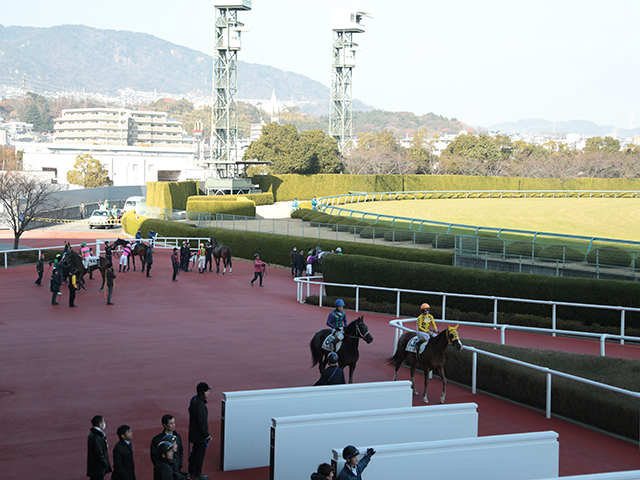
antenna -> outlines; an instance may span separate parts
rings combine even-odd
[[[353,135],[352,92],[352,72],[355,65],[355,57],[357,44],[353,41],[353,33],[364,33],[366,27],[360,22],[366,17],[372,18],[367,12],[362,11],[341,9],[332,11],[333,47],[331,93],[329,127],[329,135],[335,138],[341,151]]]

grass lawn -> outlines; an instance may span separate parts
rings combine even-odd
[[[421,219],[488,227],[516,229],[574,235],[591,236],[634,241],[640,241],[640,225],[635,219],[640,210],[640,199],[630,198],[505,198],[455,199],[380,201],[345,205],[344,207],[359,211]]]

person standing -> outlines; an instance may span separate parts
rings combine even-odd
[[[119,272],[127,273],[126,272],[127,265],[128,261],[128,258],[131,252],[131,244],[127,244],[124,248],[119,263]]]
[[[297,248],[294,246],[290,254],[291,272],[292,277],[296,277],[297,263],[298,256],[297,252]]]
[[[153,472],[153,480],[183,480],[185,477],[175,472],[175,465],[173,461],[174,455],[174,447],[169,441],[161,441],[157,448],[160,459],[157,464],[155,464]]]
[[[167,435],[171,435],[176,438],[173,443],[175,444],[173,460],[177,471],[181,472],[183,465],[183,460],[184,450],[181,435],[175,430],[176,422],[174,416],[170,414],[165,414],[161,419],[163,430],[157,435],[153,437],[150,447],[150,456],[153,463],[155,466],[160,461],[161,457],[158,452],[158,446],[164,439]]]
[[[291,212],[293,212],[300,209],[299,204],[297,198],[297,197],[293,200],[291,208]]]
[[[82,201],[79,208],[81,219],[85,219],[86,211],[85,205]]]
[[[138,229],[135,236],[135,240],[136,244],[142,243],[141,242],[142,238],[141,229]]]
[[[153,249],[150,245],[147,249],[145,262],[146,260],[146,277],[150,277],[150,269],[152,268],[153,260]]]
[[[306,266],[303,250],[301,247],[297,259],[297,276],[300,277],[304,275],[304,273]]]
[[[107,305],[114,305],[111,301],[114,286],[115,282],[114,281],[116,276],[112,267],[109,267],[106,272],[105,276],[105,280],[107,288]]]
[[[263,274],[266,264],[260,260],[259,254],[255,253],[254,256],[254,276],[250,283],[252,287],[256,279],[260,279],[259,285],[263,288]]]
[[[151,247],[154,248],[157,235],[154,230],[154,228],[151,228],[148,233],[149,242]]]
[[[41,286],[42,286],[42,283],[41,283],[44,272],[44,256],[42,253],[39,258],[36,266],[36,270],[38,274],[38,278],[35,282],[36,285]]]
[[[178,275],[180,266],[179,259],[178,251],[177,247],[173,247],[173,252],[171,256],[173,271],[172,281],[178,281],[176,277]]]
[[[206,382],[200,382],[196,388],[197,395],[192,397],[189,408],[189,441],[193,446],[189,459],[189,474],[193,480],[208,480],[209,476],[202,474],[202,468],[207,448],[211,439],[209,432],[207,400],[211,389]]]
[[[311,480],[333,480],[334,476],[334,469],[330,464],[324,463],[319,465],[316,473],[311,474]]]
[[[328,360],[328,365],[323,372],[320,378],[313,386],[329,385],[333,385],[346,384],[343,370],[337,365],[339,357],[335,352],[332,352],[327,356]]]
[[[70,272],[68,285],[69,287],[69,307],[76,307],[75,302],[76,292],[78,288],[77,270],[74,266]]]
[[[135,468],[133,452],[131,443],[133,438],[133,434],[131,428],[127,425],[121,425],[117,430],[117,432],[119,439],[113,450],[113,472],[110,480],[136,480],[135,473]]]
[[[105,247],[105,257],[108,262],[109,266],[112,266],[112,248],[108,241],[105,241],[104,245]]]
[[[61,287],[62,283],[62,278],[59,273],[57,268],[53,268],[52,273],[50,280],[50,290],[52,293],[52,298],[51,305],[58,305],[57,296],[60,292]]]
[[[97,415],[92,418],[91,422],[92,426],[88,437],[87,464],[87,476],[92,480],[103,480],[105,475],[112,471],[108,456],[108,445],[105,431],[106,427],[106,423],[103,416]]]
[[[343,449],[343,457],[346,462],[342,470],[335,480],[349,480],[351,479],[362,480],[362,473],[367,466],[372,456],[377,452],[372,448],[368,448],[366,453],[359,462],[358,459],[359,452],[356,447],[349,445]]]
[[[311,201],[312,209],[312,210],[316,211],[317,210],[318,202],[316,198],[316,196],[314,196]]]
[[[203,243],[200,243],[200,244],[197,255],[198,259],[198,273],[200,274],[204,273],[205,269],[206,261],[206,253],[205,248]]]
[[[210,242],[207,242],[205,246],[205,272],[207,269],[207,264],[209,267],[209,272],[212,272],[212,263],[213,247]]]
[[[180,253],[180,265],[182,270],[186,272],[188,272],[188,266],[190,258],[190,249],[187,243],[187,241],[183,241],[182,248],[181,246]]]

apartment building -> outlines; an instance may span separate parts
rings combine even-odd
[[[169,118],[165,112],[140,111],[134,111],[126,109],[100,108],[83,108],[81,109],[68,109],[62,110],[61,116],[55,120],[53,142],[61,144],[80,144],[120,146],[185,148],[193,146],[193,140],[184,138],[182,123]]]

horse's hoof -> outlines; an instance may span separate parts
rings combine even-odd
[[[423,403],[428,404],[429,402],[427,398],[428,397],[423,397]]]
[[[446,403],[445,402],[445,397],[443,397],[445,396],[441,397],[440,402],[442,404]]]
[[[413,393],[413,394],[417,396],[419,394],[418,391],[414,390]]]

